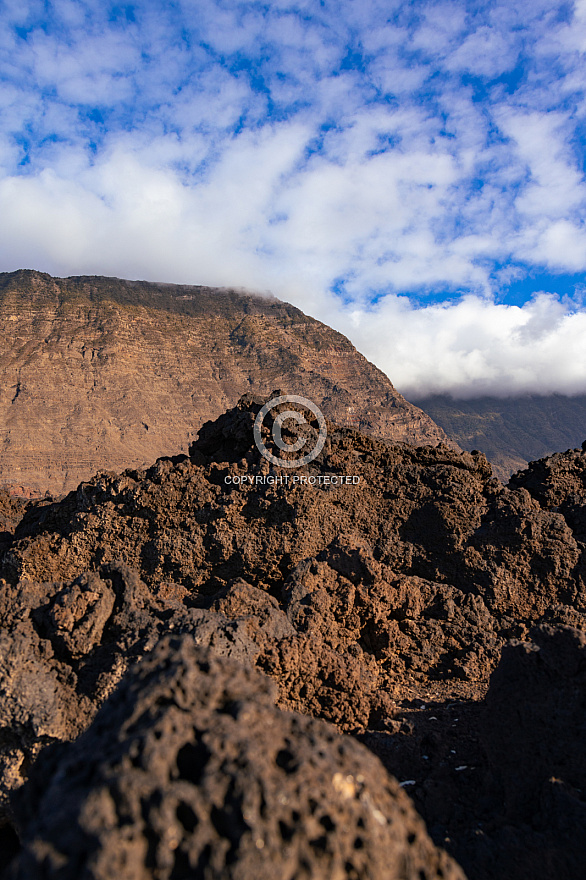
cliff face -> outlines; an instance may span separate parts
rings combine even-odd
[[[586,435],[586,394],[570,397],[554,394],[504,398],[484,397],[456,401],[445,395],[438,395],[418,400],[418,404],[445,430],[448,436],[467,450],[477,449],[483,452],[491,463],[495,475],[505,482],[516,471],[527,467],[528,462],[543,458],[559,450],[578,447]]]
[[[136,282],[99,277],[56,278],[29,270],[0,274],[0,483],[19,487],[19,494],[67,491],[99,470],[116,470],[150,463],[163,454],[185,452],[201,423],[219,415],[248,391],[265,395],[276,388],[306,396],[320,406],[327,417],[380,438],[433,445],[448,438],[423,411],[405,401],[384,374],[362,357],[345,337],[286,303],[227,290]]]

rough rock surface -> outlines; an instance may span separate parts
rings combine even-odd
[[[22,518],[26,506],[24,500],[18,497],[12,495],[4,489],[0,488],[0,531],[4,531],[13,532],[16,526]]]
[[[423,411],[404,400],[384,374],[366,360],[345,337],[288,304],[275,299],[228,290],[127,281],[101,277],[56,278],[30,270],[0,274],[0,482],[17,485],[21,493],[67,492],[100,469],[120,470],[132,466],[143,466],[164,454],[184,452],[202,422],[216,417],[252,388],[263,394],[279,383],[289,394],[304,394],[340,424],[352,424],[375,436],[417,443],[448,442],[445,434]]]
[[[25,506],[23,499],[15,497],[6,491],[0,488],[0,555],[10,545],[13,532],[24,514]]]
[[[231,878],[338,880],[464,880],[464,875],[446,854],[435,848],[407,797],[368,750],[325,723],[274,708],[274,686],[258,674],[195,647],[190,637],[163,639],[103,707],[87,733],[73,744],[44,752],[16,803],[24,848],[8,875],[13,880],[80,880],[201,878],[220,880]]]
[[[455,854],[470,878],[512,877],[527,855],[522,814],[505,815],[499,756],[483,733],[483,699],[506,642],[527,640],[535,626],[586,630],[583,506],[586,453],[573,451],[537,464],[506,487],[493,478],[485,457],[448,449],[388,444],[330,423],[327,444],[314,462],[294,472],[270,467],[255,448],[251,427],[262,402],[245,397],[237,407],[203,428],[189,455],[160,460],[149,470],[97,475],[61,501],[31,502],[1,563],[0,615],[3,637],[0,659],[4,692],[0,738],[3,791],[18,788],[42,745],[71,738],[87,725],[133,661],[148,653],[166,632],[188,633],[195,643],[246,667],[257,667],[277,683],[279,706],[329,721],[361,738],[406,785],[435,840]],[[534,878],[558,878],[545,859]],[[355,483],[333,485],[335,475],[355,476]],[[316,425],[304,426],[308,439],[315,440]],[[554,824],[565,816],[558,797]],[[499,864],[496,875],[485,867]]]

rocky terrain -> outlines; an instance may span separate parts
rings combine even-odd
[[[415,401],[447,432],[448,436],[466,450],[480,449],[491,462],[495,475],[506,482],[515,471],[526,468],[529,462],[580,444],[586,433],[586,395],[564,396],[559,394],[543,395],[538,394],[505,398],[481,397],[462,400],[455,400],[446,395],[435,395]]]
[[[161,455],[185,452],[203,422],[217,417],[247,392],[267,393],[278,384],[289,393],[305,394],[337,423],[352,425],[379,438],[434,445],[447,437],[426,413],[404,400],[384,374],[362,357],[345,337],[286,303],[237,291],[120,280],[101,277],[54,278],[38,271],[0,272],[0,485],[27,497],[67,492],[102,468],[114,470],[150,464]]]
[[[9,516],[0,570],[0,754],[5,878],[243,878],[277,876],[296,878],[453,878],[523,880],[583,877],[586,771],[583,750],[586,691],[586,453],[580,448],[535,463],[504,487],[482,454],[387,442],[329,422],[327,442],[316,460],[296,470],[268,465],[253,441],[253,422],[264,401],[249,396],[202,429],[186,455],[160,459],[148,469],[100,473],[60,500],[32,500],[15,528]],[[304,425],[307,440],[314,443],[318,425]],[[271,416],[262,435],[270,445]],[[426,833],[406,794],[428,827]]]

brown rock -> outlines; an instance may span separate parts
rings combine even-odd
[[[314,462],[294,472],[308,482],[267,482],[292,472],[268,466],[253,443],[252,424],[262,402],[248,397],[214,423],[206,424],[188,456],[160,460],[148,470],[98,475],[61,501],[31,502],[2,561],[0,603],[8,681],[4,727],[12,736],[1,743],[5,790],[18,786],[42,744],[75,735],[70,719],[80,719],[85,727],[135,659],[145,656],[167,632],[189,633],[194,642],[216,655],[265,672],[277,684],[279,706],[335,722],[339,729],[361,735],[408,787],[436,842],[445,843],[475,880],[509,875],[516,858],[522,864],[533,847],[513,815],[507,861],[500,861],[502,797],[498,770],[481,735],[481,702],[507,640],[526,640],[534,625],[567,626],[586,632],[581,483],[586,453],[567,454],[534,480],[530,472],[508,489],[493,478],[485,457],[446,449],[384,443],[330,423],[325,447]],[[31,657],[21,705],[14,657]],[[543,859],[534,878],[558,877]],[[331,476],[359,476],[359,482],[334,486]],[[32,698],[41,691],[54,701],[49,705]],[[310,443],[315,440],[315,426],[304,426]],[[535,751],[540,774],[548,761]]]
[[[12,539],[12,535],[16,526],[24,514],[26,507],[25,503],[23,499],[15,496],[0,487],[0,555],[10,544]]]
[[[29,492],[65,493],[103,469],[118,471],[128,467],[143,467],[164,454],[185,452],[202,422],[218,416],[250,388],[263,395],[278,385],[287,393],[305,395],[324,410],[325,415],[342,424],[350,424],[378,437],[433,445],[448,438],[425,413],[405,400],[382,372],[362,357],[344,336],[277,299],[228,290],[127,281],[100,277],[53,278],[46,274],[29,270],[0,274],[0,483],[18,484]]]
[[[76,743],[43,754],[18,800],[17,811],[24,848],[7,875],[14,880],[87,878],[93,880],[198,877],[221,880],[231,878],[341,880],[431,880],[465,878],[458,866],[432,844],[407,797],[370,752],[323,723],[274,708],[274,687],[263,677],[194,647],[190,637],[166,639],[139,665],[104,706],[88,731]]]

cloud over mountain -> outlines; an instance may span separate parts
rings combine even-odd
[[[586,272],[585,185],[583,172],[585,3],[458,3],[306,2],[180,2],[170,5],[153,0],[134,6],[62,0],[47,7],[37,2],[4,4],[0,42],[4,59],[0,69],[0,163],[1,269],[31,266],[57,274],[98,274],[269,290],[345,330],[403,391],[455,390],[473,383],[492,392],[544,388],[561,391],[586,390],[586,375],[577,342],[583,323],[582,305],[571,290],[571,303],[557,280]],[[557,318],[538,339],[532,329],[545,308]],[[512,282],[527,281],[519,300],[509,294]],[[545,300],[534,272],[549,274]]]

